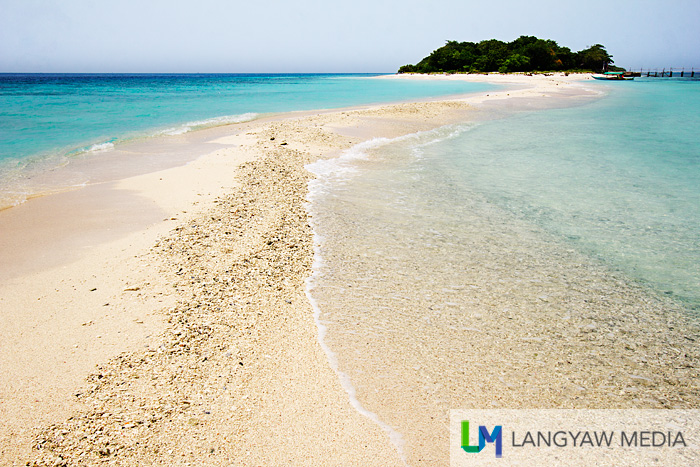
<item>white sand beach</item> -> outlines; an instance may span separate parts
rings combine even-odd
[[[438,459],[425,465],[445,465],[447,446],[416,447],[421,443],[408,436],[412,447],[398,450],[382,427],[356,410],[322,349],[305,285],[313,263],[313,239],[305,204],[310,174],[304,166],[320,158],[330,158],[359,143],[377,137],[393,137],[486,116],[510,105],[536,109],[593,98],[596,93],[586,88],[584,75],[558,76],[470,75],[433,76],[405,75],[377,79],[468,79],[503,84],[502,90],[472,96],[328,111],[283,114],[197,132],[196,151],[189,162],[36,198],[0,213],[0,364],[0,465],[304,465],[421,465],[421,459]],[[580,402],[580,406],[625,404],[601,391]],[[698,402],[695,382],[677,380],[662,388],[684,387],[686,404]],[[697,355],[675,341],[669,345],[687,354],[682,363],[697,362]],[[648,340],[645,347],[663,367],[665,357]],[[538,398],[524,389],[508,398]],[[436,435],[422,441],[427,445],[443,438]],[[565,353],[567,341],[554,343]],[[683,325],[674,315],[665,320]]]

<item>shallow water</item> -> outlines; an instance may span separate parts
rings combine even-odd
[[[318,260],[310,289],[319,307],[319,321],[328,329],[324,338],[364,407],[405,437],[408,460],[446,462],[442,434],[447,409],[463,407],[658,407],[681,406],[699,395],[695,378],[677,365],[675,349],[686,349],[685,358],[697,362],[694,346],[700,290],[700,171],[699,116],[693,112],[700,100],[698,82],[636,80],[631,86],[600,85],[609,95],[579,107],[517,113],[507,118],[452,126],[391,141],[378,140],[358,146],[335,161],[319,162],[310,168],[320,176],[311,184],[310,209],[318,239]]]
[[[43,188],[27,182],[45,172],[85,156],[99,158],[124,142],[161,135],[180,135],[194,130],[255,119],[259,114],[340,107],[475,92],[494,87],[485,84],[459,82],[368,79],[375,75],[338,75],[316,74],[272,75],[231,74],[143,75],[0,74],[0,205],[15,204]],[[67,180],[71,184],[87,183],[91,180]]]
[[[477,127],[461,137],[421,149],[421,155],[440,178],[470,188],[513,215],[532,223],[568,242],[575,248],[599,259],[633,278],[682,301],[690,308],[700,311],[700,115],[696,110],[700,104],[700,82],[640,80],[630,87],[610,89],[609,97],[584,107],[526,114]]]

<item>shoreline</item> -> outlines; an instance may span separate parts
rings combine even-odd
[[[47,154],[30,158],[25,161],[27,173],[23,178],[27,191],[14,197],[0,198],[0,211],[13,208],[34,199],[75,190],[110,180],[119,180],[142,174],[179,166],[190,162],[203,154],[199,152],[197,156],[192,155],[192,150],[201,151],[201,143],[210,139],[201,135],[223,129],[229,126],[250,123],[254,125],[291,115],[306,115],[359,109],[411,102],[425,102],[461,99],[465,94],[455,94],[435,97],[363,104],[344,107],[265,113],[247,113],[207,119],[200,121],[187,121],[174,128],[167,129],[157,128],[145,133],[132,132],[124,139],[113,138],[101,143],[92,143],[65,153]],[[523,79],[529,79],[524,75],[448,75],[386,74],[366,78],[374,80],[413,80],[464,81],[520,87],[524,85]],[[178,153],[158,158],[154,153],[170,151],[186,142],[191,146],[187,154]],[[579,81],[588,75],[570,75],[573,80]],[[562,73],[555,78],[571,82]],[[533,79],[546,78],[542,74]]]
[[[21,347],[4,347],[2,366],[10,369],[17,354],[27,358],[20,368],[14,368],[2,392],[3,432],[1,459],[13,462],[37,455],[37,465],[51,464],[59,455],[67,465],[99,461],[98,444],[108,457],[117,456],[126,464],[186,457],[195,460],[212,448],[208,461],[214,466],[245,454],[251,463],[282,461],[290,452],[309,456],[309,466],[343,451],[344,463],[402,464],[380,428],[354,411],[318,344],[316,328],[304,292],[304,280],[311,270],[312,243],[303,207],[308,176],[302,166],[317,158],[330,156],[372,137],[392,137],[445,125],[475,114],[473,105],[518,94],[529,99],[557,90],[551,82],[547,86],[517,91],[500,91],[463,100],[439,100],[277,116],[268,120],[220,127],[210,142],[219,148],[188,164],[75,191],[43,197],[22,206],[31,211],[38,204],[48,204],[42,215],[70,216],[57,210],[60,204],[72,204],[81,192],[96,202],[101,188],[120,201],[133,196],[124,213],[143,212],[143,218],[122,232],[113,232],[102,222],[88,252],[84,239],[60,248],[68,254],[47,268],[46,257],[38,256],[35,269],[18,273],[2,285],[3,341],[23,340]],[[273,416],[283,426],[296,432],[332,427],[327,447],[302,439],[278,439],[260,445],[256,440],[276,426],[265,416]],[[202,394],[201,373],[212,379],[215,371],[229,379],[227,393],[212,397]],[[185,429],[209,438],[211,446],[190,454],[186,439],[168,440]],[[242,293],[223,297],[209,295],[208,287],[227,295],[211,277],[230,277],[229,284],[245,283]],[[153,390],[138,386],[146,373],[156,380],[171,378],[178,384]],[[215,302],[242,312],[221,316],[196,311]],[[206,405],[204,400],[218,409],[216,421],[205,420],[191,409]],[[357,453],[343,443],[363,432],[369,449]],[[321,385],[325,407],[309,400],[308,389]],[[176,360],[193,372],[184,383],[171,367]],[[224,265],[209,254],[214,247],[222,258],[233,258],[238,274],[232,277],[232,264]],[[224,428],[235,446],[224,446],[211,435]],[[158,405],[164,394],[189,391],[188,397]],[[271,392],[297,403],[291,408],[262,396]],[[138,401],[138,415],[125,414],[133,403],[122,398],[122,390]],[[158,452],[145,451],[133,444],[145,436]],[[224,400],[246,407],[245,419],[225,404]],[[28,450],[39,430],[42,449],[31,454]],[[237,359],[243,374],[230,373],[229,358]],[[281,282],[285,299],[281,301],[277,290],[264,290]],[[95,364],[103,364],[100,370],[83,383]],[[295,398],[286,393],[291,381],[297,392]],[[31,309],[34,316],[27,324],[22,314]],[[219,349],[240,341],[240,349]],[[279,183],[291,175],[294,186]],[[80,436],[88,432],[104,434],[94,438]],[[19,251],[23,243],[18,241],[10,250]],[[47,238],[46,250],[56,249]],[[235,329],[235,337],[221,331]],[[242,239],[229,239],[235,231]],[[241,303],[244,295],[255,299]],[[212,392],[211,380],[204,387]],[[207,416],[216,411],[202,409]]]
[[[178,114],[182,120],[170,123],[147,120],[140,129],[129,128],[105,130],[105,134],[86,139],[57,143],[54,149],[37,149],[33,155],[16,159],[11,158],[0,161],[0,210],[21,204],[28,199],[75,189],[83,186],[101,182],[105,174],[99,171],[109,166],[109,159],[114,159],[119,166],[121,173],[114,176],[119,179],[127,177],[144,164],[150,165],[154,153],[148,151],[150,146],[157,146],[157,142],[196,140],[201,133],[228,125],[272,118],[282,114],[289,115],[297,113],[331,111],[374,105],[389,104],[398,102],[385,95],[376,93],[365,97],[365,103],[353,104],[349,102],[343,105],[343,100],[326,102],[322,99],[317,102],[318,106],[299,104],[301,110],[293,109],[288,106],[259,106],[254,113],[244,106],[215,107],[224,114],[192,120],[190,115]],[[156,162],[163,168],[181,165],[192,160],[192,150],[187,154],[170,154]],[[363,79],[371,81],[376,74],[360,75]],[[359,76],[351,74],[339,74],[345,77]],[[146,171],[151,172],[156,168],[148,166]],[[45,139],[51,141],[51,135]]]

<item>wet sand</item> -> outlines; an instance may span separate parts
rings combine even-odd
[[[576,77],[509,78],[524,89],[484,94],[469,99],[415,103],[280,116],[209,130],[199,154],[188,164],[101,183],[65,193],[39,198],[0,213],[4,279],[0,288],[0,363],[4,377],[0,392],[0,462],[9,465],[99,465],[403,465],[407,451],[398,451],[383,429],[353,408],[318,341],[318,331],[304,289],[313,261],[312,234],[304,205],[310,176],[303,166],[320,158],[333,157],[353,145],[373,137],[393,137],[477,117],[491,100],[521,97],[531,103],[578,98]],[[23,234],[40,221],[61,233],[32,239]]]

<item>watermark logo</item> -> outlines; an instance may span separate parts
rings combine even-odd
[[[604,467],[614,467],[638,465],[661,465],[668,467],[700,466],[700,410],[640,409],[595,410],[581,409],[529,409],[517,410],[495,409],[488,410],[468,409],[450,410],[450,467],[506,466],[537,467],[553,465],[567,467],[589,467],[593,465]]]
[[[467,419],[461,422],[461,446],[464,451],[468,453],[480,453],[485,447],[487,442],[490,443],[495,443],[495,458],[502,458],[502,425],[496,425],[490,434],[485,425],[480,425],[478,429],[478,445],[474,446],[470,445],[469,429],[470,423]]]

